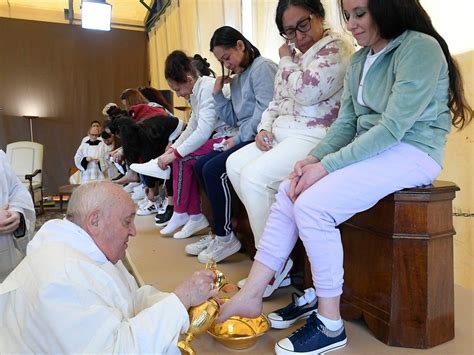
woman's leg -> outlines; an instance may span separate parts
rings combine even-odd
[[[257,246],[264,230],[271,206],[275,199],[274,197],[280,184],[289,174],[293,169],[296,161],[304,159],[315,145],[319,142],[319,138],[299,135],[295,135],[287,137],[275,144],[273,148],[254,158],[254,159],[241,169],[240,187],[241,193],[240,197],[246,208],[250,223],[255,239],[255,245]],[[242,156],[240,150],[232,155],[238,158]]]
[[[226,169],[228,177],[231,182],[234,189],[241,201],[243,201],[242,195],[243,193],[240,187],[241,173],[243,168],[256,159],[265,153],[258,148],[254,142],[249,144],[230,155],[226,162]]]
[[[312,276],[319,302],[318,309],[319,314],[330,319],[339,319],[339,298],[342,293],[343,277],[343,253],[340,234],[337,226],[357,213],[368,209],[374,205],[382,198],[393,192],[406,188],[430,184],[440,172],[440,166],[426,154],[412,146],[402,143],[366,160],[355,163],[328,175],[302,193],[297,199],[294,205],[294,214],[300,237],[305,247],[311,266]]]
[[[213,151],[213,145],[216,140],[212,139],[206,142],[200,147],[192,153],[183,158],[177,159],[173,162],[173,185],[174,195],[175,211],[182,213],[186,212],[190,215],[201,214],[201,202],[199,190],[199,183],[192,167],[196,164],[197,159]]]
[[[272,205],[268,221],[261,239],[255,259],[248,277],[243,288],[223,306],[221,313],[220,320],[224,320],[230,316],[235,314],[244,316],[253,317],[259,314],[262,308],[262,299],[265,289],[275,274],[275,271],[279,269],[287,259],[293,248],[298,238],[296,226],[293,214],[293,202],[288,198],[289,181],[284,181],[280,186],[277,194],[275,203]]]
[[[219,236],[224,236],[228,235],[232,232],[231,221],[231,193],[226,170],[226,160],[231,154],[251,142],[242,142],[234,147],[215,156],[207,161],[201,170],[201,174],[207,195],[209,199],[213,213],[215,234]]]

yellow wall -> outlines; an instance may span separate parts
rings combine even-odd
[[[199,53],[208,59],[213,69],[219,74],[220,67],[209,49],[209,41],[215,29],[223,25],[230,25],[244,32],[249,29],[242,30],[242,21],[241,0],[173,0],[172,5],[150,33],[150,73],[153,86],[162,89],[168,88],[163,75],[163,64],[167,54],[176,49],[182,49],[190,55]],[[470,17],[474,11],[474,0],[450,0],[448,7],[445,1],[437,0],[421,0],[422,4],[430,15],[436,28],[447,42],[462,71],[468,100],[474,107],[474,41],[474,37],[466,27],[471,21]],[[473,180],[474,164],[474,123],[460,132],[454,128],[448,139],[444,169],[439,178],[455,182],[461,189],[454,202],[455,211],[474,212],[473,204],[474,198]],[[274,21],[277,0],[250,0],[252,4],[252,35],[250,39],[265,56],[278,61],[278,49],[282,42]],[[454,222],[457,233],[454,244],[455,252],[455,283],[474,289],[474,282],[472,274],[474,261],[474,218],[455,216]],[[338,14],[338,0],[323,0],[327,14],[326,19],[335,27],[340,25]],[[177,100],[175,105],[185,105],[184,100]]]

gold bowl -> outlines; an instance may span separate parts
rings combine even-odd
[[[267,332],[270,328],[270,322],[264,314],[262,314],[255,318],[248,318],[236,316],[231,317],[222,323],[217,324],[215,323],[208,329],[208,333],[219,342],[230,348],[239,350],[248,348],[252,346],[257,342],[258,338]]]

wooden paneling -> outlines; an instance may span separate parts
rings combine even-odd
[[[120,91],[128,87],[134,87],[148,83],[148,72],[146,34],[141,32],[120,30],[114,30],[110,32],[86,31],[76,26],[20,20],[0,19],[0,32],[2,38],[0,42],[0,132],[0,148],[5,149],[6,144],[14,141],[30,139],[28,122],[21,116],[26,115],[36,115],[40,117],[33,122],[35,141],[44,144],[44,182],[46,192],[52,193],[57,192],[57,187],[67,183],[69,167],[74,164],[73,157],[82,137],[84,137],[92,120],[104,120],[101,111],[104,105],[109,102],[119,102]]]

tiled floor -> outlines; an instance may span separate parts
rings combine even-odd
[[[153,216],[137,216],[136,220],[137,230],[137,236],[129,241],[128,257],[140,278],[147,284],[151,284],[163,291],[172,291],[180,281],[189,276],[193,271],[201,269],[203,265],[198,263],[195,257],[187,256],[184,252],[184,246],[188,243],[196,241],[198,237],[182,240],[161,237],[153,223]],[[386,346],[371,335],[363,322],[345,322],[346,330],[348,337],[348,345],[344,348],[330,354],[445,354],[474,355],[474,291],[455,286],[455,328],[456,336],[454,340],[427,350],[405,349]],[[228,349],[213,340],[209,335],[205,334],[194,340],[192,344],[198,354],[229,354],[233,353],[264,354],[273,354],[274,342],[285,337],[302,324],[301,323],[288,330],[271,330],[264,336],[250,349],[238,351]],[[245,277],[251,267],[251,262],[246,255],[239,253],[219,264],[219,269],[224,272],[230,282],[235,282]],[[294,289],[289,287],[277,291],[269,300],[264,302],[264,312],[268,312],[287,304]]]

